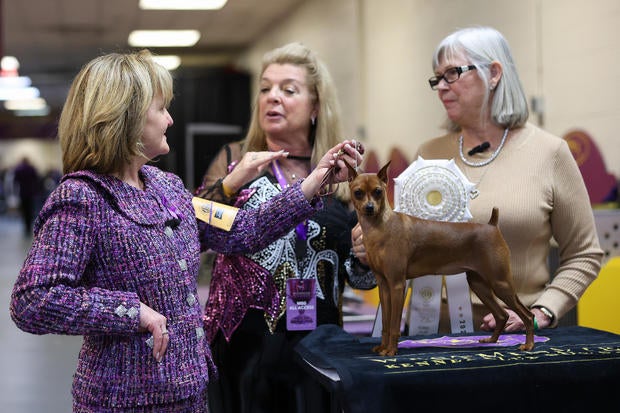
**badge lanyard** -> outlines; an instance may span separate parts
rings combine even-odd
[[[282,190],[288,186],[288,182],[284,176],[277,160],[272,160],[272,169],[277,180]],[[305,223],[301,223],[296,226],[296,232],[299,239],[305,241],[307,238],[307,231]]]

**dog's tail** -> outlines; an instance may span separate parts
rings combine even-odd
[[[497,226],[498,222],[499,211],[497,207],[493,207],[491,217],[488,223],[490,225]]]

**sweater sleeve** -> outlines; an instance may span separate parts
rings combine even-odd
[[[69,185],[64,183],[50,196],[39,216],[35,229],[35,237],[13,288],[10,305],[10,313],[13,320],[20,329],[35,334],[55,333],[77,335],[109,333],[129,333],[137,331],[139,324],[139,311],[140,303],[135,293],[112,291],[94,287],[88,287],[84,275],[89,263],[97,235],[97,213],[93,202],[88,200],[99,195],[83,186]]]
[[[562,142],[557,152],[553,166],[554,188],[554,202],[551,217],[551,223],[553,235],[559,246],[560,263],[554,278],[545,291],[534,304],[544,306],[551,310],[555,316],[555,323],[568,311],[573,308],[586,289],[595,279],[600,271],[603,252],[600,247],[588,194],[583,179],[566,143]]]
[[[301,189],[301,180],[275,196],[255,209],[240,209],[229,232],[211,226],[203,222],[199,222],[201,249],[209,249],[226,254],[240,254],[256,252],[264,248],[293,229],[298,224],[311,216],[316,211],[322,207],[322,202],[314,198],[310,203],[306,199]]]

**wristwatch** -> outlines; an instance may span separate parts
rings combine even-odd
[[[537,308],[546,316],[550,319],[550,323],[552,324],[554,320],[554,315],[550,310],[543,306],[535,306],[532,308]]]

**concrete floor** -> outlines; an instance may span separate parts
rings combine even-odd
[[[9,312],[9,300],[14,281],[20,269],[32,239],[23,235],[23,226],[18,216],[10,215],[0,215],[0,369],[5,370],[0,376],[0,413],[67,413],[72,411],[71,385],[82,337],[50,335],[37,336],[20,331],[11,320]]]

